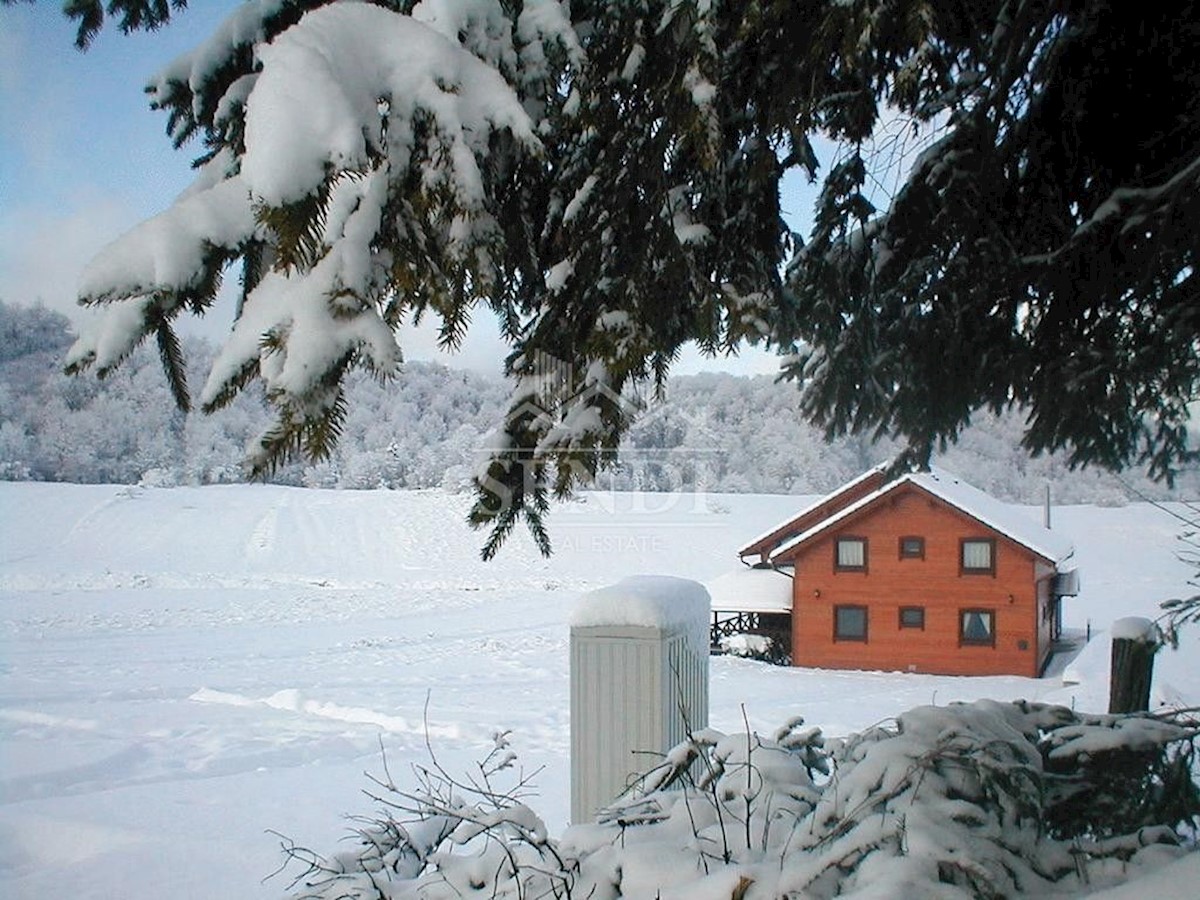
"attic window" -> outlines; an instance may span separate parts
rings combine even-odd
[[[917,536],[904,536],[899,539],[899,557],[902,559],[923,559],[925,554],[925,542],[923,537]]]
[[[835,550],[835,571],[867,571],[867,539],[862,537],[842,537],[837,540]]]
[[[961,571],[965,574],[995,574],[995,541],[991,539],[962,539],[961,544]]]

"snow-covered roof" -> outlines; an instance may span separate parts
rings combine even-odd
[[[799,512],[788,517],[744,545],[740,553],[745,554],[751,550],[754,546],[770,538],[778,532],[785,529],[793,522],[807,515],[832,499],[885,470],[888,464],[882,463],[869,469],[830,493],[822,496],[805,507]]]
[[[772,558],[777,558],[872,504],[882,497],[908,484],[921,488],[1038,555],[1057,564],[1061,563],[1074,554],[1074,544],[1066,537],[1046,528],[1018,509],[987,494],[948,472],[934,471],[909,473],[886,484],[782,545],[772,553]]]
[[[706,584],[711,600],[712,610],[734,612],[792,612],[793,580],[789,573],[778,569],[742,567],[719,576]]]

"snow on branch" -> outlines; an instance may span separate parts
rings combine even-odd
[[[323,254],[311,269],[269,273],[250,295],[243,313],[217,357],[200,399],[207,406],[215,405],[246,366],[256,362],[269,393],[300,398],[314,390],[326,372],[349,353],[361,352],[372,371],[389,376],[399,363],[399,351],[391,328],[383,321],[373,304],[364,304],[358,299],[380,293],[382,276],[370,250],[386,195],[386,179],[377,176],[343,181],[336,186],[330,207],[336,212],[327,218]]]
[[[186,85],[198,104],[205,86],[241,47],[251,46],[267,37],[266,20],[279,14],[286,4],[286,0],[246,0],[231,13],[208,38],[192,50],[175,58],[151,79],[146,89],[157,103],[166,103],[176,85]],[[192,113],[199,118],[201,112],[197,107]]]
[[[1048,253],[1024,257],[1021,262],[1052,268],[1090,244],[1102,245],[1123,239],[1134,239],[1141,234],[1151,233],[1165,221],[1170,208],[1182,198],[1193,197],[1200,186],[1200,154],[1164,182],[1144,187],[1122,186],[1114,189],[1089,217],[1076,227],[1066,242]]]
[[[320,459],[330,451],[346,412],[340,380],[354,366],[388,378],[401,360],[394,333],[406,311],[433,306],[444,318],[452,338],[467,318],[463,304],[489,297],[502,275],[496,258],[502,244],[493,195],[497,167],[540,154],[542,147],[514,86],[505,79],[516,58],[511,25],[499,4],[419,3],[412,17],[378,5],[346,1],[307,11],[277,0],[265,0],[240,9],[202,46],[172,63],[151,86],[156,105],[172,109],[172,133],[179,142],[203,127],[210,150],[195,184],[170,209],[119,239],[93,263],[84,281],[83,300],[115,305],[93,336],[82,340],[69,359],[76,370],[96,360],[102,374],[152,331],[173,347],[168,321],[184,309],[203,313],[217,292],[226,265],[241,257],[245,266],[237,320],[212,369],[200,399],[207,410],[226,404],[254,378],[261,378],[280,418],[249,457],[255,471],[266,472],[299,450]]]
[[[140,224],[105,248],[86,268],[80,290],[81,299],[87,303],[104,303],[154,291],[183,292],[205,278],[206,253],[213,248],[234,251],[255,233],[256,225],[249,187],[237,176],[191,191],[164,212]]]
[[[532,149],[540,144],[515,93],[498,72],[427,25],[378,7],[355,3],[344,3],[315,10],[269,45],[257,48],[263,71],[247,101],[245,153],[241,172],[257,198],[272,206],[302,200],[324,183],[329,172],[370,168],[373,158],[386,157],[395,169],[404,169],[418,148],[417,121],[430,116],[445,145],[445,170],[427,169],[423,174],[427,187],[447,180],[463,208],[478,209],[485,199],[476,157],[487,152],[487,140],[494,130],[507,129]]]
[[[577,824],[555,839],[520,797],[529,782],[522,776],[510,792],[495,786],[497,752],[512,767],[506,742],[488,757],[474,780],[454,780],[436,766],[418,770],[419,789],[406,791],[380,780],[380,816],[358,832],[359,849],[328,859],[285,843],[285,854],[302,865],[296,897],[383,898],[672,897],[754,900],[786,896],[995,898],[1090,891],[1132,879],[1188,852],[1180,830],[1196,827],[1200,796],[1189,769],[1197,729],[1186,715],[1089,716],[1042,704],[981,702],[912,709],[893,722],[832,743],[795,718],[769,737],[704,730],[691,735],[591,823]]]

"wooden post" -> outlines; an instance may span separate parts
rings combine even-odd
[[[1130,617],[1114,621],[1111,631],[1112,637],[1109,714],[1118,714],[1145,711],[1149,708],[1154,656],[1158,648],[1159,634],[1157,626],[1150,620],[1138,617]]]

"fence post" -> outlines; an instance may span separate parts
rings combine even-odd
[[[699,582],[666,576],[636,576],[582,596],[571,616],[570,641],[571,822],[584,823],[618,796],[635,776],[655,766],[666,751],[708,723],[709,594]]]
[[[1149,706],[1154,657],[1159,645],[1159,632],[1157,626],[1149,620],[1141,617],[1129,617],[1114,621],[1111,630],[1112,639],[1109,713],[1127,713],[1148,710]]]

